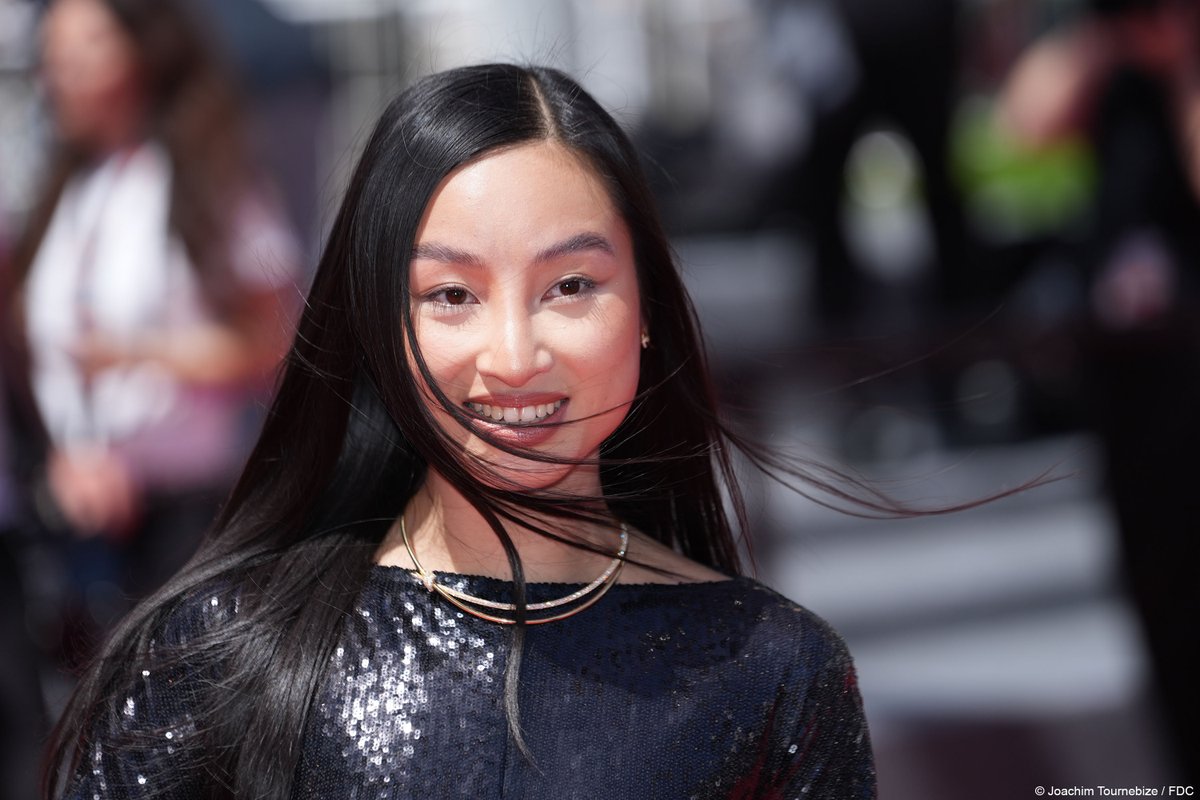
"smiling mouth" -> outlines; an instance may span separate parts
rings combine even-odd
[[[468,401],[464,403],[465,407],[479,417],[488,421],[510,425],[535,423],[551,416],[559,410],[567,399],[563,398],[549,403],[515,407],[486,404]]]

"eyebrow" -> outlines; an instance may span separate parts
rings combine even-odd
[[[611,255],[615,254],[615,249],[610,241],[601,234],[593,232],[581,232],[541,250],[534,257],[534,262],[543,263],[571,254],[590,251],[598,251]],[[412,250],[412,259],[426,259],[444,263],[450,263],[477,266],[482,266],[483,260],[477,255],[467,251],[434,242],[418,243]]]
[[[412,259],[426,259],[444,263],[454,263],[481,266],[483,261],[476,255],[469,252],[437,243],[419,243],[412,250]]]
[[[601,234],[593,232],[583,232],[566,239],[539,252],[535,257],[535,261],[540,262],[550,261],[563,256],[581,252],[596,250],[611,255],[615,254],[615,249],[609,240]]]

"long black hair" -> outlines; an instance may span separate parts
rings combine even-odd
[[[238,592],[238,614],[183,655],[193,669],[220,668],[220,681],[206,682],[196,705],[196,735],[178,744],[178,762],[193,764],[208,796],[288,798],[304,727],[343,623],[372,566],[375,551],[430,469],[437,470],[481,511],[505,544],[521,604],[525,588],[520,563],[500,519],[529,521],[529,510],[574,519],[594,519],[598,507],[553,494],[526,495],[478,480],[480,467],[453,447],[421,397],[425,385],[466,425],[464,412],[439,393],[416,344],[409,308],[408,269],[418,227],[436,187],[457,167],[498,149],[552,140],[575,154],[601,178],[631,234],[645,326],[654,345],[643,351],[638,394],[622,423],[601,447],[600,464],[607,512],[700,563],[731,574],[740,570],[726,502],[742,514],[726,438],[717,416],[694,311],[685,292],[636,153],[617,123],[574,80],[552,69],[493,64],[452,70],[423,79],[399,95],[384,111],[355,170],[317,270],[298,333],[260,438],[211,535],[185,569],[123,621],[80,682],[51,742],[45,792],[50,797],[63,769],[74,770],[102,720],[116,713],[133,664],[145,659],[166,619],[198,590],[217,582]],[[510,660],[510,698],[514,698],[520,658]],[[521,626],[517,625],[513,653],[520,652]]]

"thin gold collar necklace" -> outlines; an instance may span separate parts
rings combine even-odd
[[[567,618],[580,612],[597,602],[615,583],[625,563],[628,541],[628,527],[621,522],[619,550],[604,571],[591,583],[563,597],[548,601],[527,604],[525,624],[530,625],[543,624]],[[499,602],[477,597],[437,582],[435,573],[423,568],[408,537],[403,514],[399,520],[402,539],[419,578],[428,590],[441,596],[462,611],[490,622],[501,624],[516,624],[516,618],[489,612],[483,609],[513,613],[518,609],[514,603]],[[551,611],[565,606],[566,610],[537,617],[536,612]],[[531,611],[536,616],[528,616]]]

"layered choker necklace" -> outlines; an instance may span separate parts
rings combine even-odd
[[[532,625],[549,623],[575,615],[596,603],[616,582],[625,563],[629,534],[627,526],[621,522],[619,549],[605,570],[592,582],[565,596],[552,600],[526,604],[525,624]],[[429,591],[439,595],[462,611],[490,622],[501,624],[516,624],[517,605],[511,603],[494,601],[474,596],[437,582],[435,574],[422,566],[411,543],[405,526],[404,515],[399,518],[400,530],[405,547],[416,569],[418,577]]]

